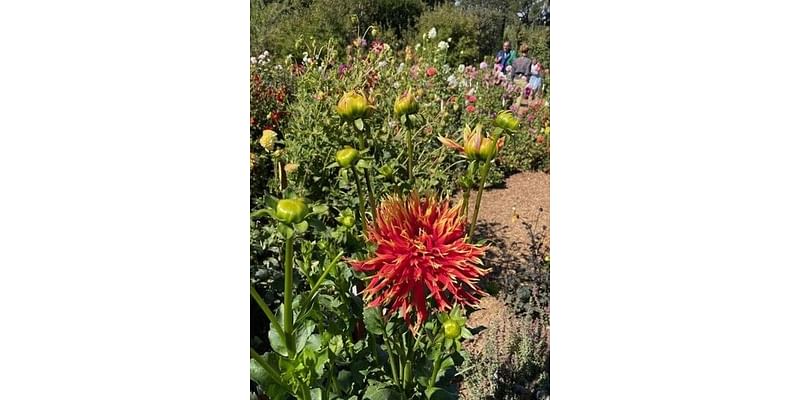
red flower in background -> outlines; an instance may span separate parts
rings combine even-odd
[[[426,75],[429,77],[434,77],[437,73],[438,72],[435,67],[428,67],[426,71]]]
[[[477,97],[473,95],[471,95],[466,97],[467,101],[471,103],[475,103],[477,101]]]
[[[470,113],[474,112],[476,110],[475,106],[474,106],[470,104],[466,107],[466,111]]]
[[[416,333],[429,316],[428,295],[440,311],[446,311],[455,304],[474,305],[478,302],[477,296],[486,294],[476,286],[479,279],[488,273],[488,269],[481,268],[485,248],[471,244],[464,239],[465,226],[458,207],[451,207],[448,201],[421,198],[415,193],[405,199],[395,196],[390,197],[382,203],[378,211],[376,224],[368,229],[368,239],[378,245],[373,258],[361,261],[355,260],[349,261],[355,270],[373,274],[370,282],[363,292],[371,307],[388,306],[390,314],[398,310],[412,332]]]

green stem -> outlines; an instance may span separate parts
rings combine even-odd
[[[441,338],[439,342],[439,354],[437,360],[435,360],[432,376],[429,379],[429,387],[433,387],[435,385],[438,374],[441,367],[441,363],[444,355],[443,352],[444,342],[444,338]]]
[[[375,198],[374,196],[370,178],[370,174],[369,169],[365,169],[365,180],[371,208],[373,221],[377,224],[377,215],[376,210],[377,210]]]
[[[319,288],[322,284],[324,280],[329,274],[333,268],[338,262],[342,256],[344,252],[339,252],[339,253],[324,270],[323,273],[314,285],[313,285],[306,298],[307,300],[303,302],[303,311],[307,308],[310,303],[314,298]]]
[[[477,222],[478,215],[480,207],[482,195],[487,178],[488,174],[491,164],[491,159],[485,161],[481,168],[481,179],[480,184],[477,195],[475,207],[469,232],[467,236],[467,241],[470,241],[472,239]],[[499,138],[499,134],[496,130],[492,138],[492,148],[496,149],[496,145]]]
[[[272,367],[267,361],[251,347],[250,350],[250,357],[256,361],[259,365],[267,371],[267,373],[274,383],[284,388],[287,392],[291,392],[290,388],[284,383],[279,372]]]
[[[400,381],[400,386],[403,390],[405,387],[405,369],[406,365],[405,352],[405,347],[403,334],[401,333],[398,343],[399,345],[398,357],[399,359]]]
[[[464,193],[462,205],[460,214],[461,213],[463,215],[466,220],[468,220],[468,213],[469,201],[471,192],[471,188],[467,187]]]
[[[390,366],[393,380],[395,384],[399,387],[401,382],[399,381],[397,367],[395,363],[395,359],[393,354],[395,349],[390,345],[390,340],[386,340],[387,352],[389,359]]]
[[[405,390],[411,389],[411,374],[413,366],[413,355],[414,347],[409,341],[408,348],[408,353],[406,358],[406,362],[404,380],[404,386]]]
[[[361,216],[362,220],[362,224],[363,232],[366,239],[367,236],[367,221],[365,212],[364,197],[357,170],[355,166],[351,166],[354,175],[354,179],[356,182],[357,189],[359,200],[359,209]]]
[[[413,167],[413,151],[412,134],[411,129],[406,128],[407,155],[408,158],[407,163],[408,180],[413,187],[414,182]]]
[[[490,161],[486,161],[482,166],[480,171],[481,175],[480,187],[479,187],[476,199],[475,206],[469,231],[467,237],[467,241],[470,241],[473,235],[476,225],[481,202],[482,196],[490,165]]]
[[[284,270],[285,274],[284,283],[284,322],[285,340],[290,358],[294,358],[295,352],[295,347],[293,331],[292,295],[293,281],[293,255],[294,235],[287,237],[285,245]]]
[[[377,221],[376,207],[376,203],[374,193],[371,182],[369,167],[365,171],[365,179],[373,220]],[[361,149],[359,150],[363,151],[366,150],[366,142],[365,137],[371,130],[370,125],[365,125],[366,132],[362,132],[359,136],[359,140]]]
[[[286,337],[284,332],[278,320],[269,308],[251,283],[250,288],[251,297],[253,298],[262,310],[265,313],[281,339],[284,342],[286,342]]]

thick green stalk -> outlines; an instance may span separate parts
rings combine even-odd
[[[476,226],[482,195],[487,177],[489,171],[490,161],[486,161],[481,167],[481,174],[480,187],[479,187],[476,199],[475,206],[469,231],[467,237],[467,241],[471,240]]]
[[[478,190],[474,212],[469,232],[467,236],[468,241],[472,239],[474,231],[476,227],[478,214],[480,207],[482,195],[487,178],[488,174],[491,164],[492,159],[488,159],[481,167],[481,177],[480,186]],[[499,135],[496,131],[492,138],[492,148],[496,149],[496,145],[499,138]]]
[[[357,189],[359,200],[359,209],[361,216],[362,220],[362,224],[363,232],[366,239],[367,236],[367,221],[365,212],[364,197],[357,171],[355,166],[352,166],[352,170],[354,175],[354,179],[356,182]]]
[[[292,303],[293,299],[292,295],[293,281],[293,252],[294,236],[292,235],[286,239],[285,247],[284,268],[285,275],[284,282],[284,330],[289,357],[293,358],[296,350],[294,341]]]

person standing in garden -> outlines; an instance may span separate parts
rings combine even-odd
[[[543,89],[542,83],[543,67],[536,57],[532,60],[531,71],[528,85],[531,89],[531,96],[535,98],[541,97],[542,87]]]
[[[509,41],[504,41],[502,49],[497,54],[495,58],[495,63],[499,66],[501,71],[505,71],[506,67],[510,65],[513,60],[511,46]]]
[[[528,56],[528,45],[524,43],[520,47],[520,52],[521,56],[513,61],[512,65],[513,71],[512,70],[513,77],[515,81],[519,80],[524,82],[523,86],[526,85],[531,74],[532,60]]]

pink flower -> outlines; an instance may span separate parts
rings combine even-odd
[[[466,111],[470,113],[474,112],[476,110],[475,106],[471,105],[469,105],[466,107]]]
[[[438,72],[435,67],[429,67],[426,71],[426,75],[429,77],[434,77],[437,73]]]
[[[472,95],[468,96],[467,97],[467,101],[470,103],[475,103],[477,100],[476,96]]]

